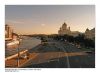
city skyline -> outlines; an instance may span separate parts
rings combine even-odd
[[[70,25],[70,27],[72,31],[76,31],[85,32],[86,28],[93,29],[91,28],[95,28],[95,6],[93,5],[17,5],[19,6],[15,5],[6,5],[5,8],[5,23],[11,25],[13,27],[14,31],[15,32],[19,34],[57,34],[60,26],[65,22],[66,22],[69,27]]]

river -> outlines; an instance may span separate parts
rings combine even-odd
[[[29,37],[23,36],[21,41],[20,44],[21,45],[15,45],[11,46],[8,48],[9,47],[5,48],[5,57],[7,57],[17,53],[19,47],[20,52],[21,51],[33,48],[41,43],[41,40],[33,37]]]

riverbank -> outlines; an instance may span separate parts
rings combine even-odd
[[[74,68],[78,67],[77,68],[83,67],[86,68],[94,67],[95,65],[95,58],[93,54],[89,54],[79,49],[74,45],[67,43],[60,42],[56,41],[51,41],[49,42],[49,41],[43,44],[41,44],[33,48],[28,50],[28,52],[30,55],[29,54],[28,59],[26,58],[27,59],[20,58],[20,63],[18,64],[20,64],[18,67],[17,63],[18,59],[17,61],[17,57],[10,60],[6,61],[6,66],[7,68],[11,67],[13,68],[17,67],[26,68],[34,68],[36,67],[41,68],[41,64],[45,69],[48,65],[48,68],[52,67],[52,68],[56,67],[61,68],[62,66],[67,68],[71,67],[71,68],[75,67]],[[51,64],[55,64],[57,66],[55,66]],[[43,64],[46,64],[44,67]],[[49,64],[50,62],[50,66]]]
[[[12,45],[8,47],[5,48],[5,57],[8,57],[17,53],[18,53],[18,48],[19,50],[19,52],[30,49],[38,45],[39,44],[41,44],[41,40],[38,39],[33,37],[26,37],[26,36],[21,39],[23,40],[21,40],[19,45],[15,44],[17,45]]]
[[[71,57],[69,56],[74,56],[87,55],[86,53],[82,52],[69,53],[61,51],[56,51],[58,50],[52,51],[50,51],[50,48],[49,46],[47,50],[49,50],[48,52],[46,51],[44,52],[39,50],[41,47],[44,51],[46,49],[43,49],[44,45],[41,44],[37,46],[33,49],[33,48],[27,51],[29,54],[28,59],[26,58],[22,58],[20,53],[19,62],[19,67],[18,64],[18,56],[16,56],[12,58],[5,61],[6,65],[6,68],[11,68],[24,67],[30,66],[34,64],[39,64],[47,62],[49,62],[53,61],[57,59],[57,61],[59,57],[60,58],[68,56]]]
[[[40,47],[40,44],[33,48],[32,48],[31,52],[29,52],[29,49],[24,53],[21,54],[21,51],[18,59],[18,54],[15,54],[8,57],[5,59],[5,66],[6,68],[18,68],[18,67],[21,67],[23,64],[27,63],[28,61],[36,57],[35,57],[38,53],[33,52],[32,50],[34,50],[36,48]],[[24,58],[24,57],[26,53],[29,53],[28,58]],[[12,57],[12,58],[8,59],[7,58]],[[18,61],[19,61],[19,66],[18,66]],[[24,51],[23,52],[24,52]],[[19,59],[19,60],[18,60]]]

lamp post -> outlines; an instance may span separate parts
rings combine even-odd
[[[19,67],[20,63],[20,52],[19,47],[20,43],[20,39],[18,39],[19,42],[17,51],[18,55],[17,62],[17,67]]]

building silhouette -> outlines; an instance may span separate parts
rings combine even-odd
[[[12,38],[13,34],[12,35],[13,31],[12,29],[7,23],[5,26],[5,38]]]
[[[95,28],[94,28],[90,30],[87,28],[85,32],[85,38],[91,39],[95,39]]]
[[[19,34],[14,33],[10,25],[6,24],[5,27],[5,40],[17,40],[19,36],[17,35]]]
[[[64,22],[58,31],[58,34],[61,35],[65,35],[78,36],[79,34],[79,32],[77,31],[72,31],[71,32],[70,27],[69,28],[65,22]]]
[[[70,29],[71,28],[66,26],[68,25],[64,22],[62,25],[62,27],[60,27],[60,31],[59,29],[58,34],[62,35],[66,34],[70,34],[71,33]]]

